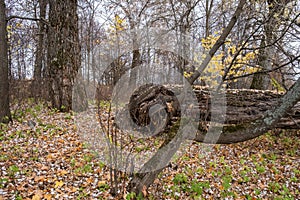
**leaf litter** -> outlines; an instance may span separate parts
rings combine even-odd
[[[0,200],[9,199],[28,199],[32,200],[47,199],[121,199],[126,198],[126,194],[115,197],[111,196],[109,185],[110,181],[109,170],[93,150],[89,149],[85,143],[80,137],[72,113],[62,113],[47,108],[43,105],[39,104],[23,110],[20,116],[15,115],[14,123],[7,125],[2,124],[0,131]],[[288,131],[276,130],[258,138],[241,143],[228,145],[209,145],[193,142],[185,152],[173,160],[148,189],[143,190],[146,199],[285,199],[300,199],[300,131]]]

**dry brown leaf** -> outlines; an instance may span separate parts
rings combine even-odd
[[[44,199],[49,200],[53,199],[52,198],[52,195],[50,194],[45,194],[44,197]]]
[[[46,156],[46,158],[48,162],[52,161],[55,157],[50,153]]]
[[[44,165],[41,167],[42,172],[43,171],[48,171],[49,169],[50,168]]]
[[[94,181],[93,177],[89,178],[88,178],[86,182],[89,183],[89,184],[94,182]]]
[[[36,176],[34,179],[35,182],[43,182],[45,179],[45,177],[43,176]]]
[[[61,170],[57,173],[59,176],[63,176],[69,173],[69,172],[65,170]]]
[[[73,193],[79,190],[77,189],[79,188],[73,187],[72,188],[71,192],[73,192]]]
[[[144,197],[148,196],[147,195],[147,188],[144,184],[142,191]]]

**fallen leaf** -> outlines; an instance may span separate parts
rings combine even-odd
[[[77,191],[79,189],[75,187],[72,187],[71,193],[72,191],[73,193]]]
[[[106,184],[106,181],[99,181],[98,183],[98,187],[102,186],[102,185]]]
[[[55,187],[56,188],[61,187],[65,184],[64,183],[63,181],[56,181],[55,184],[54,188]]]
[[[62,170],[58,172],[59,177],[60,176],[63,176],[69,173],[65,170]]]
[[[33,196],[32,199],[33,200],[40,200],[41,199],[39,195],[37,194]]]
[[[48,167],[44,165],[41,167],[42,172],[43,171],[45,171],[49,170],[49,167]]]
[[[144,197],[148,196],[147,195],[147,188],[144,184],[142,191]]]
[[[87,179],[87,183],[89,183],[89,184],[94,182],[94,179],[92,177]]]
[[[45,194],[44,197],[44,199],[49,200],[53,199],[52,198],[52,195],[50,194]]]
[[[36,176],[34,179],[35,182],[43,182],[45,179],[45,177],[43,176]]]

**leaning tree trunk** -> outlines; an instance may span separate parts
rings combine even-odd
[[[8,57],[7,32],[6,28],[7,24],[6,19],[6,13],[5,15],[6,10],[5,5],[5,1],[3,0],[0,3],[0,97],[1,95],[0,102],[0,123],[4,122],[6,123],[10,121],[11,119],[11,115],[9,105],[9,89],[8,70]]]
[[[72,107],[72,91],[74,83],[80,64],[80,50],[78,30],[77,1],[52,0],[48,2],[50,6],[48,35],[48,60],[50,84],[50,97],[52,102],[52,106],[62,111],[69,111]]]

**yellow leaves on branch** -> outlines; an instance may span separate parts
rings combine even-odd
[[[204,81],[209,85],[214,86],[218,85],[218,80],[220,83],[220,77],[224,76],[226,71],[226,77],[236,77],[247,74],[251,74],[257,71],[257,68],[250,66],[251,62],[256,59],[258,52],[241,50],[242,48],[232,43],[230,39],[224,43],[225,47],[225,51],[221,51],[217,52],[211,60],[204,72],[204,75],[200,78]],[[215,35],[208,36],[207,38],[201,38],[201,44],[205,51],[209,51],[220,37],[217,32]],[[195,59],[194,59],[196,63],[201,64],[205,57],[203,55],[199,61],[199,55],[195,55]],[[185,74],[186,77],[188,77],[192,74]],[[237,79],[233,80],[237,82]],[[246,46],[248,45],[243,45]]]
[[[114,22],[114,24],[110,26],[110,31],[113,32],[123,31],[125,29],[125,25],[124,24],[125,20],[120,17],[119,15],[115,15]]]
[[[21,23],[17,23],[12,25],[7,25],[6,30],[7,30],[8,38],[9,39],[10,39],[12,35],[13,35],[16,30],[17,29],[22,28],[22,24]]]
[[[110,34],[108,34],[109,38],[109,44],[112,45],[116,44],[117,43],[122,43],[118,34],[124,30],[125,30],[125,20],[120,17],[119,15],[115,15],[114,22],[112,25],[110,25],[107,32]]]
[[[212,47],[216,42],[219,38],[221,36],[211,36],[213,35],[209,36],[206,38],[202,38],[201,41],[202,46],[207,50],[211,48],[212,48]]]

